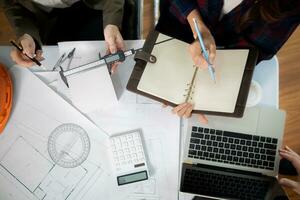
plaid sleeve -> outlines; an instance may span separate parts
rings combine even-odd
[[[185,24],[187,23],[187,17],[191,11],[195,9],[197,6],[197,2],[194,0],[171,0],[170,12],[182,23]]]

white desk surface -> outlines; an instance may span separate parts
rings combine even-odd
[[[169,181],[172,179],[170,174],[176,174],[176,172],[168,169],[176,169],[180,165],[179,160],[179,151],[178,154],[178,159],[170,160],[167,150],[162,147],[170,146],[165,143],[170,137],[178,135],[182,129],[182,125],[184,125],[186,121],[180,124],[180,120],[175,116],[170,113],[170,109],[162,109],[160,105],[148,99],[131,93],[125,90],[126,85],[132,69],[130,69],[120,66],[117,73],[113,75],[112,80],[117,82],[123,91],[120,92],[120,102],[122,102],[118,107],[102,112],[94,112],[87,115],[94,123],[109,133],[116,133],[137,128],[142,128],[147,137],[146,152],[148,148],[153,150],[156,149],[156,154],[164,154],[162,158],[167,160],[167,161],[159,159],[154,161],[153,172],[160,174],[164,174],[164,178]],[[279,83],[278,62],[276,56],[270,60],[261,62],[255,69],[253,80],[254,78],[261,86],[263,91],[263,95],[259,105],[265,105],[278,107]],[[42,62],[47,66],[53,67],[59,56],[59,54],[57,46],[43,46],[45,61]],[[13,66],[13,63],[10,58],[9,54],[11,47],[9,46],[0,46],[0,62],[9,67]],[[168,199],[165,194],[161,196],[150,195],[145,198],[150,200],[159,199]],[[134,46],[138,48],[141,41],[128,41],[126,46]],[[178,151],[180,143],[178,138],[173,140],[173,142],[179,144],[172,147],[171,151]],[[148,185],[135,189],[138,191],[151,190]],[[164,170],[159,169],[161,162],[165,162]],[[32,67],[32,71],[41,70],[37,67]],[[171,186],[170,190],[174,191],[175,186]],[[166,133],[171,129],[174,133]],[[135,196],[133,199],[136,200],[140,198]],[[157,136],[163,133],[165,134],[162,136]],[[175,193],[172,197],[178,196]],[[155,182],[159,180],[151,180]],[[176,164],[176,167],[171,168]],[[161,193],[162,191],[155,191]],[[132,60],[127,62],[133,62]],[[160,134],[160,129],[162,130]]]

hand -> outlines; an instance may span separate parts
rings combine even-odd
[[[18,39],[18,40],[23,49],[23,52],[21,52],[15,48],[13,48],[10,54],[11,57],[13,61],[17,64],[25,67],[29,67],[35,64],[35,63],[25,56],[26,53],[28,56],[33,58],[34,57],[38,60],[40,61],[44,59],[42,56],[42,50],[38,50],[36,51],[36,48],[34,40],[29,34],[25,34]]]
[[[204,23],[202,19],[200,14],[197,9],[194,9],[188,14],[187,19],[191,29],[193,33],[193,37],[196,39],[197,38],[197,32],[196,32],[193,20],[195,18],[197,21],[197,23],[204,41],[204,45],[208,51],[209,55],[209,61],[213,66],[214,62],[216,53],[216,45],[214,39],[209,30]],[[202,52],[199,41],[197,39],[189,46],[189,52],[196,66],[197,66],[201,68],[207,68],[208,64],[202,54]]]
[[[300,176],[300,156],[295,152],[291,149],[289,147],[285,146],[285,148],[279,150],[280,156],[290,161],[293,165],[297,171]],[[279,183],[283,186],[291,188],[294,191],[298,194],[300,194],[300,182],[298,182],[285,178],[281,178],[279,181]]]
[[[193,105],[189,103],[183,103],[179,105],[172,109],[172,113],[175,114],[176,114],[180,117],[188,118],[191,117],[193,108]],[[201,124],[202,123],[207,124],[208,122],[207,118],[204,116],[206,115],[198,114],[198,118]],[[168,105],[164,104],[163,103],[163,107],[165,107]]]
[[[214,66],[214,62],[216,54],[216,45],[213,37],[208,29],[205,25],[202,25],[202,29],[201,27],[200,29],[204,42],[204,44],[209,55],[209,61],[212,66]],[[199,42],[199,38],[197,38],[193,43],[189,45],[189,52],[192,58],[194,63],[196,66],[201,68],[204,69],[208,68],[208,64],[204,57],[204,56],[202,53],[201,47]],[[196,38],[197,36],[198,35],[194,33],[194,37]]]
[[[108,24],[105,28],[104,31],[105,42],[106,41],[107,54],[112,54],[117,52],[117,50],[125,50],[125,47],[123,39],[119,30],[117,26]],[[113,74],[115,70],[119,63],[114,63],[112,66],[111,71]]]

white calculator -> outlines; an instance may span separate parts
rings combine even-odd
[[[146,180],[148,179],[148,169],[142,141],[141,136],[141,130],[135,130],[133,131],[127,132],[111,137],[110,140],[113,162],[114,162],[118,186],[122,185],[136,182]]]

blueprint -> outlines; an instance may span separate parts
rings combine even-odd
[[[92,194],[96,200],[100,196],[106,199],[115,199],[113,195],[117,195],[116,188],[111,170],[111,165],[107,156],[107,133],[97,127],[61,98],[52,90],[43,83],[27,69],[15,67],[11,69],[15,87],[13,110],[9,122],[0,137],[0,199],[10,200],[12,199],[17,200],[22,199],[39,200],[54,199],[58,200],[67,199],[92,199],[86,196]]]
[[[118,99],[117,105],[106,110],[96,110],[86,114],[86,118],[80,114],[79,110],[71,104],[70,93],[59,78],[59,73],[39,70],[35,76],[27,70],[13,68],[17,91],[13,114],[4,134],[0,135],[0,199],[86,199],[91,200],[96,199],[115,200],[162,200],[177,199],[178,192],[179,147],[180,119],[171,113],[170,108],[163,109],[161,104],[148,98],[133,93],[126,90],[126,85],[135,62],[132,57],[128,57],[111,77]],[[108,136],[136,129],[141,129],[149,172],[149,180],[117,187],[117,182],[107,155],[108,148],[106,142]],[[128,48],[140,48],[143,42],[126,43]],[[81,57],[76,56],[74,60],[79,63]],[[14,166],[17,160],[18,165]],[[24,151],[24,155],[19,153]]]

